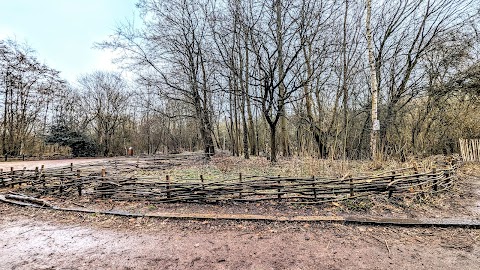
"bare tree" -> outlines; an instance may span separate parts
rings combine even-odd
[[[144,28],[140,30],[131,25],[124,25],[119,27],[112,40],[101,43],[98,47],[113,49],[123,54],[122,60],[131,69],[141,74],[148,70],[149,77],[143,77],[143,81],[156,88],[159,95],[167,99],[180,101],[191,106],[192,110],[190,116],[197,120],[199,130],[207,157],[215,153],[215,147],[213,137],[213,127],[211,121],[210,99],[211,94],[208,59],[209,53],[206,47],[206,28],[203,10],[208,7],[208,3],[203,3],[196,1],[177,0],[166,2],[151,0],[141,0],[138,5],[143,16]]]
[[[54,94],[65,86],[65,82],[59,78],[59,72],[39,63],[36,58],[33,50],[29,47],[10,40],[0,42],[0,74],[3,103],[3,108],[1,141],[2,149],[4,155],[14,155],[25,154],[25,148],[31,148],[34,143],[33,135],[38,134],[45,134],[46,121],[51,100]]]
[[[113,154],[119,154],[123,153],[123,147],[118,147],[122,138],[118,139],[118,129],[126,119],[125,114],[128,98],[127,86],[125,81],[121,78],[119,74],[114,73],[102,72],[98,71],[88,75],[85,75],[79,79],[79,82],[82,93],[82,108],[86,118],[88,126],[92,128],[98,144],[100,147],[100,153],[105,156],[109,156]]]
[[[138,6],[142,15],[141,25],[127,24],[120,26],[111,40],[103,43],[99,47],[113,49],[122,54],[119,63],[135,73],[139,89],[157,94],[154,101],[143,100],[137,116],[131,118],[150,146],[152,141],[153,123],[162,127],[163,133],[155,137],[191,149],[202,146],[207,154],[223,143],[235,155],[242,155],[246,158],[261,151],[270,152],[271,161],[276,161],[278,150],[287,156],[295,152],[334,158],[378,157],[379,153],[405,153],[407,140],[420,148],[417,138],[441,130],[428,127],[429,123],[436,123],[441,111],[437,105],[451,99],[448,94],[439,99],[434,94],[426,104],[423,98],[442,89],[444,84],[432,84],[428,78],[435,77],[436,67],[428,65],[436,50],[447,44],[451,33],[468,24],[475,28],[473,1],[463,0],[446,1],[398,0],[383,2],[288,0],[219,0],[171,1],[141,0]],[[465,57],[459,57],[462,64],[474,67],[473,63]],[[465,70],[449,71],[450,76],[463,76]],[[415,113],[421,117],[415,124],[409,119]],[[411,110],[412,106],[426,106],[423,110]],[[464,51],[474,50],[472,45]]]
[[[377,82],[385,101],[384,119],[380,128],[380,137],[383,150],[390,149],[387,133],[391,127],[398,128],[394,126],[396,117],[400,111],[420,94],[422,88],[423,80],[427,74],[418,66],[429,50],[433,48],[434,44],[441,41],[446,34],[453,29],[460,29],[471,17],[473,12],[472,7],[473,2],[466,0],[457,0],[451,1],[444,0],[440,1],[390,1],[384,6],[375,8],[376,12],[375,35],[374,40],[376,49],[375,56],[375,66]]]

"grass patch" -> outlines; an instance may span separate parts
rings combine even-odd
[[[349,199],[342,202],[343,207],[347,210],[349,211],[360,212],[367,212],[371,210],[374,204],[372,200],[367,197],[365,198],[361,198]]]

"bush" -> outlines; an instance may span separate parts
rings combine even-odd
[[[51,127],[50,134],[46,136],[45,141],[47,143],[57,143],[63,146],[67,146],[71,148],[73,156],[78,157],[83,157],[96,156],[97,151],[98,147],[89,137],[77,131],[76,131],[65,125],[57,125]]]

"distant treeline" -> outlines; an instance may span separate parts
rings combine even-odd
[[[38,63],[32,51],[20,44],[6,40],[0,43],[1,150],[12,155],[42,151],[46,144],[55,143],[71,147],[73,155],[122,155],[130,145],[139,153],[172,152],[202,149],[208,154],[224,148],[235,155],[268,155],[274,162],[278,155],[310,155],[326,158],[371,158],[370,147],[372,96],[366,32],[366,2],[360,1],[277,0],[214,1],[209,0],[140,0],[137,6],[142,22],[126,22],[118,26],[109,40],[99,41],[97,48],[114,50],[119,57],[118,62],[125,70],[124,74],[96,71],[81,76],[77,83],[68,84],[60,79],[56,71]],[[421,1],[372,1],[370,22],[372,31],[374,73],[378,86],[378,149],[382,155],[398,158],[458,152],[458,138],[480,138],[480,18],[476,1],[457,0]]]

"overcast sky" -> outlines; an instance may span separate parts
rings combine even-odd
[[[63,78],[73,82],[79,75],[96,70],[114,70],[115,66],[110,62],[113,56],[111,52],[99,50],[92,48],[94,42],[104,41],[113,31],[118,23],[134,17],[137,12],[135,6],[136,0],[0,0],[0,39],[11,38],[21,42],[27,42],[37,53],[38,59],[51,67],[60,71]]]

